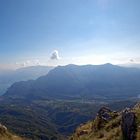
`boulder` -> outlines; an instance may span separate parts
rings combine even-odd
[[[137,138],[135,137],[136,131],[136,117],[134,112],[126,111],[125,110],[122,114],[122,121],[121,126],[123,137],[124,140],[134,140]]]
[[[109,114],[112,112],[109,108],[105,107],[102,107],[98,112],[98,114],[96,115],[100,116],[98,117],[106,121],[108,121],[112,119],[111,115]]]

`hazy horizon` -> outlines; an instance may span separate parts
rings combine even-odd
[[[0,0],[0,140],[55,140],[140,140],[140,0]]]
[[[73,0],[69,1],[61,0],[44,0],[40,1],[36,0],[26,0],[22,1],[16,0],[13,1],[9,0],[0,0],[0,21],[1,19],[0,28],[0,69],[14,69],[22,67],[41,65],[47,65],[52,66],[72,64],[82,65],[89,64],[102,64],[106,63],[119,64],[140,64],[140,56],[139,58],[140,50],[140,40],[139,42],[140,34],[140,18],[139,20],[140,12],[139,6],[140,2],[137,0],[133,1],[129,0],[119,0],[115,1],[107,0]]]

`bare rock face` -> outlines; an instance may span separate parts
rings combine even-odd
[[[122,124],[121,125],[123,137],[124,140],[134,140],[137,138],[135,137],[136,131],[136,117],[134,112],[126,111],[125,110],[122,114]]]
[[[104,127],[105,123],[106,123],[110,120],[112,119],[111,113],[113,112],[107,107],[102,107],[98,112],[95,120],[94,121],[94,125],[92,127],[93,132],[94,131],[98,131]]]
[[[98,115],[100,119],[101,118],[106,121],[110,120],[111,118],[110,112],[111,113],[112,112],[109,108],[105,107],[103,107],[98,111]]]
[[[78,138],[79,137],[83,135],[88,134],[88,131],[87,130],[83,130],[78,133],[77,134]]]

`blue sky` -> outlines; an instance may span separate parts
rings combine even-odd
[[[140,63],[140,56],[139,58],[140,50],[140,1],[138,0],[69,0],[0,0],[0,63],[1,67],[15,67],[33,65],[41,64],[44,65],[63,65],[71,63],[80,64],[98,64],[110,62],[116,64],[123,63],[127,63],[131,60],[136,63]],[[57,59],[51,59],[53,54]]]

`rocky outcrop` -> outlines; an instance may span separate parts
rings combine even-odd
[[[87,130],[83,130],[77,133],[78,138],[79,137],[83,135],[88,134],[88,131]]]
[[[14,135],[7,130],[7,127],[3,126],[5,125],[0,124],[0,140],[25,140],[27,139],[23,139],[15,135]]]
[[[93,125],[92,128],[93,131],[99,131],[101,128],[102,130],[102,128],[106,122],[108,122],[112,117],[111,116],[111,112],[112,112],[109,108],[105,107],[102,107],[98,112]]]
[[[136,127],[137,129],[136,124],[136,118],[135,113],[127,110],[123,112],[122,115],[122,121],[121,126],[123,137],[124,140],[135,140],[136,138]]]
[[[99,118],[103,119],[103,120],[107,121],[111,119],[112,119],[111,114],[109,113],[113,112],[108,108],[106,107],[102,107],[98,112],[98,114],[97,114]]]
[[[6,133],[7,133],[7,129],[4,125],[0,124],[0,135],[2,135]]]
[[[133,109],[127,108],[120,114],[122,116],[121,123],[121,127],[123,138],[125,140],[135,140],[136,138],[136,133],[137,129],[136,122],[136,116],[134,112],[131,110]],[[105,122],[106,123],[108,122],[119,115],[117,112],[112,111],[108,108],[106,107],[102,107],[98,112],[97,117],[98,115],[98,123],[96,124],[96,128],[99,128],[96,130],[103,128]]]
[[[134,106],[136,107],[131,108],[127,108],[124,110],[120,112],[111,111],[110,109],[106,107],[102,107],[98,112],[96,118],[92,121],[91,121],[84,125],[79,127],[76,132],[73,136],[71,140],[81,140],[85,139],[90,140],[140,140],[140,104],[138,104]]]

